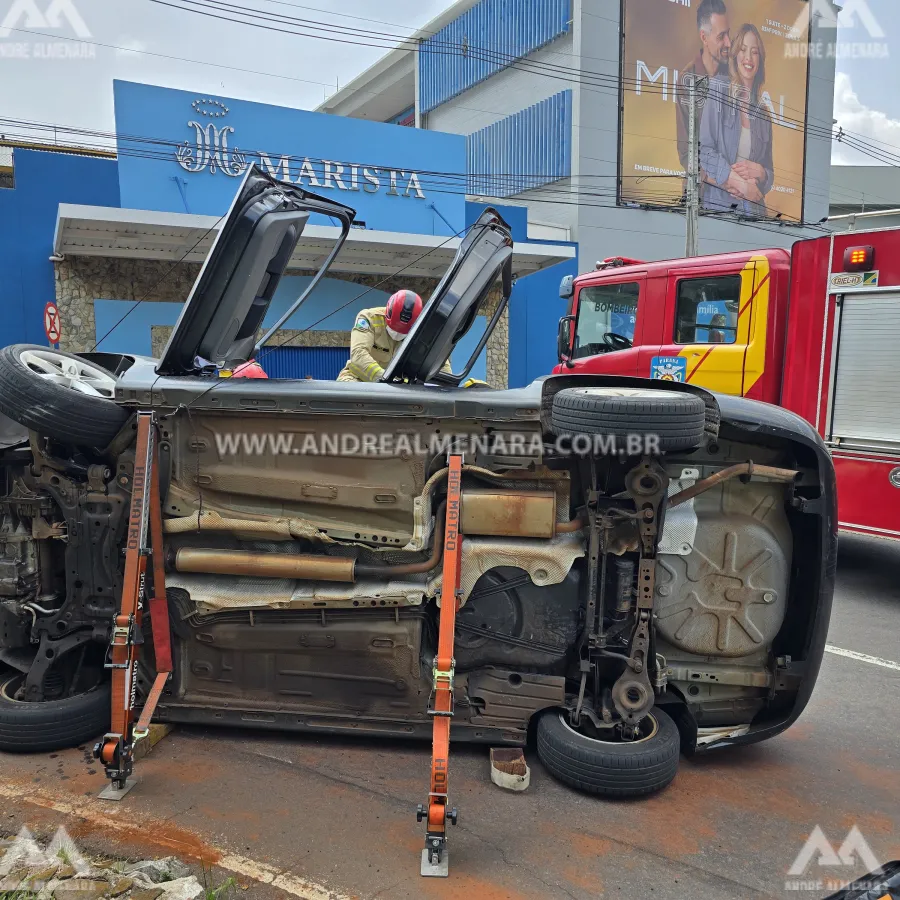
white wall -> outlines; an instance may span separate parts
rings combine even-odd
[[[502,200],[505,205],[528,206],[528,220],[530,221],[562,226],[573,232],[577,224],[578,214],[578,199],[574,192],[572,179],[564,179]]]
[[[806,222],[818,222],[829,215],[832,141],[828,135],[807,133],[806,176],[803,217]],[[833,129],[834,109],[834,90],[836,59],[832,58],[810,59],[807,112],[809,124],[816,133]],[[836,11],[830,22],[824,21],[815,13],[811,18],[811,42],[834,43],[838,30],[834,27],[837,15]],[[813,7],[818,11],[825,7],[825,3]]]

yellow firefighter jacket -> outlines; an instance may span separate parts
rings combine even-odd
[[[338,376],[338,381],[376,382],[380,379],[402,342],[394,340],[387,331],[385,319],[385,306],[363,310],[359,313],[351,333],[350,359]]]
[[[354,327],[351,332],[350,360],[338,375],[337,381],[376,382],[381,378],[388,364],[393,358],[403,341],[395,341],[386,330],[385,307],[378,307],[361,311],[358,315]],[[442,368],[442,372],[453,372],[449,359]]]

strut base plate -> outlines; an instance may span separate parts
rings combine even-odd
[[[135,777],[130,777],[126,779],[124,788],[119,789],[110,784],[98,794],[98,799],[113,801],[120,801],[137,785],[139,780]]]
[[[449,877],[449,852],[445,845],[442,855],[441,861],[436,864],[432,864],[429,860],[429,852],[426,848],[422,850],[421,867],[420,872],[421,876],[430,877]]]

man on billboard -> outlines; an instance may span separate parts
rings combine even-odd
[[[682,167],[687,171],[689,147],[688,139],[690,110],[689,91],[691,81],[707,76],[711,79],[720,75],[727,77],[731,45],[729,16],[724,0],[702,0],[697,11],[697,22],[699,33],[700,49],[696,57],[682,69],[680,100],[676,108],[678,152]]]

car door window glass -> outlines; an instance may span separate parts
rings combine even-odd
[[[573,358],[579,358],[626,349],[633,346],[637,316],[640,287],[636,282],[585,287],[579,293],[579,311],[574,346]]]
[[[675,344],[734,344],[737,340],[737,329],[740,307],[741,275],[724,276],[681,280],[678,285],[675,337]]]

